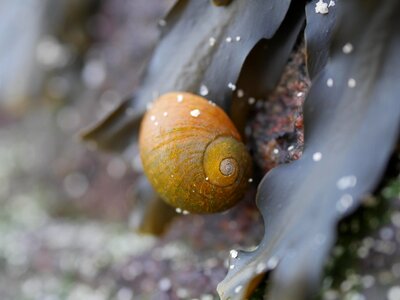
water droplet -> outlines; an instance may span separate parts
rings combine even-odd
[[[230,251],[230,256],[233,258],[237,258],[238,256],[238,251],[233,249],[231,250]]]
[[[174,210],[178,213],[182,213],[182,209],[181,208],[177,208]]]
[[[167,24],[166,20],[162,19],[161,18],[158,22],[159,26],[163,27],[167,25]]]
[[[231,41],[232,43],[232,37],[227,37],[226,40],[226,42],[230,43]]]
[[[353,45],[350,43],[346,43],[343,47],[342,49],[343,53],[348,54],[350,54],[353,50]]]
[[[201,96],[205,96],[208,95],[209,91],[206,85],[202,84],[204,85],[201,85],[200,90],[200,94]]]
[[[210,178],[206,177],[205,180],[208,181],[209,179]]]
[[[169,116],[168,115],[168,112],[164,112],[163,115],[165,117]]]
[[[235,293],[239,293],[242,289],[243,287],[244,286],[241,285],[237,286],[234,290]]]
[[[257,264],[256,269],[256,273],[258,274],[262,273],[266,270],[267,266],[265,263],[261,262]]]
[[[326,83],[328,87],[332,87],[334,83],[332,78],[329,78]]]
[[[316,3],[315,8],[315,13],[324,14],[328,14],[329,10],[328,8],[328,4],[323,1],[324,0],[320,0]]]
[[[344,176],[339,179],[336,184],[338,189],[343,190],[354,187],[357,183],[357,179],[356,176],[352,175],[348,175],[350,176]]]
[[[156,118],[153,114],[150,118],[151,121],[155,121],[156,119]]]
[[[182,102],[184,97],[182,96],[184,95],[179,94],[177,97],[177,102]]]
[[[156,126],[160,125],[159,124],[157,121],[153,124]]]
[[[186,210],[183,210],[182,213],[183,215],[187,215],[191,213],[190,212]]]
[[[209,44],[210,46],[214,46],[216,42],[216,39],[214,37],[210,37],[209,42]]]
[[[356,80],[354,78],[350,78],[348,81],[348,87],[353,88],[356,86]]]
[[[251,106],[252,105],[256,102],[256,99],[252,97],[251,96],[248,100],[248,102]]]
[[[232,269],[230,270],[234,269],[235,265],[234,266],[233,264],[229,266],[229,269]]]
[[[244,91],[240,89],[237,91],[237,94],[238,98],[242,98],[244,95]]]
[[[248,181],[249,183],[253,182],[253,178],[249,178]]]
[[[313,160],[316,162],[320,161],[322,158],[322,153],[320,152],[315,152],[313,155]]]
[[[346,212],[351,206],[353,203],[353,197],[349,194],[344,194],[339,200],[336,206],[337,206],[337,210],[342,213]]]
[[[277,257],[273,256],[268,260],[267,264],[267,268],[271,270],[275,269],[277,266],[279,262],[279,259]]]
[[[230,82],[228,84],[228,88],[229,88],[233,91],[237,90],[236,89],[236,85]]]
[[[279,154],[279,149],[275,148],[273,151],[274,154]]]
[[[238,42],[242,39],[241,38],[240,36],[236,36],[235,40]]]
[[[288,147],[287,150],[290,151],[294,150],[294,146],[292,145]]]
[[[190,114],[192,116],[197,118],[201,113],[199,109],[195,109],[191,111]]]

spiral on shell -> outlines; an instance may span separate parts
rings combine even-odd
[[[233,206],[242,198],[251,175],[251,158],[235,127],[224,111],[211,102],[199,96],[187,93],[169,93],[160,97],[147,112],[142,121],[139,138],[139,147],[144,171],[152,185],[161,197],[169,204],[184,211],[195,213],[210,213],[223,211]]]

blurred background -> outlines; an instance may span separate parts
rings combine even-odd
[[[262,236],[262,227],[258,214],[252,206],[246,205],[219,217],[183,216],[162,239],[135,233],[137,218],[135,213],[136,187],[143,180],[137,155],[127,160],[116,154],[101,153],[79,141],[78,132],[109,112],[125,97],[132,94],[140,82],[140,78],[158,38],[158,24],[174,1],[170,0],[21,0],[0,0],[0,299],[91,300],[115,299],[119,300],[142,299],[216,299],[215,286],[225,275],[227,254],[231,245],[254,246],[258,242],[245,234],[250,227],[255,236]],[[214,236],[215,229],[220,229],[220,236]],[[191,226],[181,226],[178,222],[185,222]]]

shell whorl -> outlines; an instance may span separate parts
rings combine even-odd
[[[246,158],[241,156],[242,151],[245,151],[244,146],[242,143],[234,138],[227,136],[216,137],[206,148],[203,161],[203,169],[206,176],[212,184],[222,187],[232,185],[243,175],[240,167]]]
[[[139,139],[140,152],[145,173],[155,189],[166,202],[180,209],[195,213],[208,213],[222,211],[232,206],[242,197],[249,178],[251,174],[251,159],[244,145],[241,141],[240,136],[233,124],[224,112],[213,104],[198,96],[186,93],[169,93],[160,97],[146,114],[142,122]]]

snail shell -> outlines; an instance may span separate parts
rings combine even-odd
[[[184,211],[195,213],[211,213],[223,211],[233,206],[242,198],[251,175],[251,158],[235,127],[224,111],[211,102],[201,97],[187,93],[169,93],[160,97],[145,114],[140,128],[139,145],[144,171],[154,188],[167,203]]]

